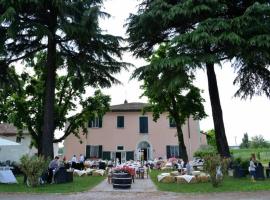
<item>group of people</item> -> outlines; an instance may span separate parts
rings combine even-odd
[[[76,155],[73,155],[72,159],[71,160],[71,167],[73,168],[82,170],[84,167],[85,156],[82,154],[80,154],[79,157],[79,159],[77,159]]]
[[[82,170],[84,168],[84,164],[85,158],[83,155],[84,154],[80,154],[79,159],[78,161],[76,155],[73,155],[73,156],[70,161],[71,162],[67,162],[65,155],[61,161],[60,160],[59,156],[55,156],[53,160],[51,160],[48,166],[48,171],[47,176],[46,178],[48,183],[52,183],[52,182],[54,175],[61,166],[66,168],[70,168],[70,167]]]

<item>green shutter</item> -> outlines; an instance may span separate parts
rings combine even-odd
[[[178,151],[178,158],[182,158],[183,157],[182,148],[181,150],[180,145],[177,145]]]
[[[169,119],[169,126],[173,128],[174,127],[176,127],[176,125],[175,121],[171,116]]]
[[[98,158],[102,158],[102,145],[99,145],[99,147]]]
[[[124,128],[124,116],[117,116],[117,128]]]
[[[103,151],[102,156],[103,154],[102,159],[105,160],[111,160],[111,152],[109,151]]]
[[[86,158],[90,158],[90,151],[91,145],[86,145],[86,155],[85,153],[86,157]]]
[[[99,128],[102,128],[102,117],[100,117],[99,120]]]
[[[92,120],[91,118],[88,122],[88,127],[91,128],[92,128]]]
[[[166,147],[166,151],[167,159],[171,157],[170,146],[168,144]]]
[[[126,154],[126,159],[127,161],[132,160],[134,160],[134,151],[127,151]]]
[[[140,133],[148,133],[148,117],[140,117],[139,119],[140,129]]]

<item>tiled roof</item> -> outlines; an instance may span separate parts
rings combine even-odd
[[[0,123],[0,135],[5,136],[13,136],[17,135],[19,131],[18,130],[13,124],[4,123]],[[23,130],[23,134],[28,134],[28,131],[27,130]]]
[[[0,135],[7,135],[5,136],[11,135],[9,136],[13,135],[16,135],[18,131],[16,127],[14,125],[5,123],[0,123]]]
[[[117,112],[121,111],[123,112],[127,112],[134,111],[132,112],[138,111],[142,111],[143,107],[144,107],[148,104],[144,103],[135,102],[131,103],[127,103],[116,105],[112,105],[110,108],[112,112]]]

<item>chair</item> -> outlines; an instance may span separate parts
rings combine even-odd
[[[145,171],[143,167],[141,167],[140,169],[139,167],[140,178],[143,179],[144,179],[144,173]]]
[[[61,183],[72,182],[73,180],[73,172],[67,172],[65,168],[64,167],[60,167],[55,173],[54,178],[54,182],[58,184]]]
[[[255,173],[255,178],[256,180],[261,179],[265,179],[264,172],[264,168],[261,163],[258,163],[258,167],[257,165]]]

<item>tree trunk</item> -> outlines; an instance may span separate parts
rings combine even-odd
[[[54,156],[53,146],[54,130],[54,111],[55,93],[56,71],[57,68],[56,63],[56,50],[55,29],[57,21],[56,15],[54,11],[52,9],[48,19],[49,23],[49,29],[51,33],[51,34],[48,35],[48,40],[47,57],[45,73],[45,86],[44,105],[43,126],[42,130],[41,143],[41,149],[42,153],[41,154],[47,158],[53,158]]]
[[[184,139],[181,125],[176,125],[177,129],[177,133],[179,145],[179,154],[181,151],[182,155],[182,159],[185,161],[183,162],[186,162],[188,161],[188,156],[186,148],[184,141]]]
[[[228,144],[225,131],[223,119],[222,109],[220,103],[219,93],[217,83],[216,77],[214,69],[214,64],[212,63],[207,63],[206,66],[207,71],[208,83],[210,99],[212,110],[213,119],[215,131],[215,135],[218,152],[222,157],[230,157],[230,153]]]

